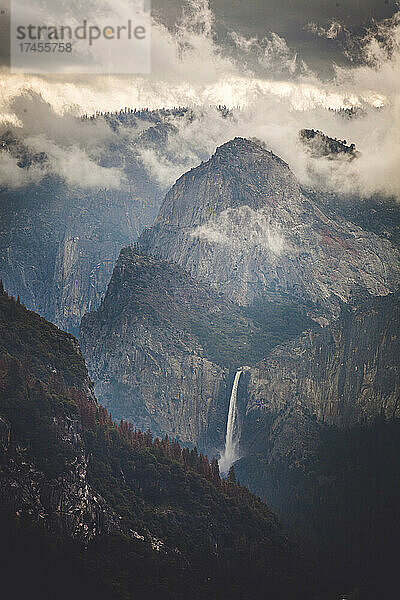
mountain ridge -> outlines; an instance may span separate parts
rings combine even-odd
[[[395,290],[400,280],[400,253],[388,241],[345,220],[339,215],[327,215],[311,196],[305,195],[300,185],[286,163],[256,143],[242,138],[236,138],[219,148],[211,159],[180,178],[166,196],[154,225],[143,232],[138,241],[138,251],[179,265],[195,278],[210,283],[235,302],[245,305],[260,297],[274,298],[281,293],[320,304],[323,313],[336,315],[339,309],[335,296],[346,302],[353,289],[360,287],[375,295],[385,295]]]

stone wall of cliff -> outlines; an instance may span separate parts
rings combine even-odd
[[[225,407],[227,369],[209,359],[198,338],[191,330],[191,318],[196,311],[216,313],[220,310],[217,296],[200,288],[183,271],[126,249],[122,252],[116,267],[105,299],[98,311],[84,318],[81,329],[82,348],[92,377],[96,383],[96,393],[117,418],[127,418],[143,429],[150,427],[153,431],[165,433],[193,445],[206,441],[209,431],[209,424],[221,419],[221,404]]]
[[[322,311],[337,315],[339,300],[347,302],[353,289],[361,288],[374,295],[384,295],[396,289],[400,276],[399,252],[390,242],[345,220],[338,214],[327,214],[315,200],[304,191],[286,163],[257,143],[239,137],[219,147],[210,160],[182,176],[166,196],[153,227],[144,231],[139,240],[139,248],[143,252],[180,265],[194,277],[209,283],[239,304],[249,304],[256,298],[275,298],[283,293],[302,300],[307,299],[320,305]]]
[[[367,425],[379,416],[389,420],[400,416],[400,374],[399,367],[400,345],[399,292],[385,297],[354,300],[349,305],[343,305],[339,319],[324,328],[306,333],[295,340],[274,350],[250,372],[247,387],[247,399],[245,423],[241,442],[249,454],[263,452],[271,462],[287,457],[289,461],[301,460],[314,452],[318,444],[320,426],[329,425],[347,429],[357,424]]]

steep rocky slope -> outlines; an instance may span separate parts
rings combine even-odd
[[[247,445],[247,453],[266,452],[272,462],[281,460],[285,455],[294,463],[308,458],[304,448],[315,451],[317,439],[315,434],[322,425],[332,425],[342,428],[349,428],[357,424],[366,425],[379,417],[389,420],[400,417],[400,371],[399,367],[400,345],[400,295],[398,291],[383,298],[353,299],[350,304],[342,306],[339,318],[327,327],[305,333],[291,342],[278,347],[248,373],[245,428],[242,437],[242,442]]]
[[[214,452],[223,445],[232,373],[240,364],[255,364],[277,341],[292,337],[313,323],[306,315],[306,311],[288,303],[275,306],[264,304],[261,310],[244,311],[217,293],[213,287],[198,282],[177,266],[142,255],[128,247],[121,252],[105,297],[98,311],[84,317],[81,327],[81,342],[91,376],[96,383],[96,394],[117,418],[128,418],[141,428],[150,427],[156,432],[176,436],[186,443],[198,445]],[[273,324],[268,317],[273,317]]]
[[[139,247],[142,252],[179,264],[193,276],[211,283],[237,303],[247,304],[259,297],[273,298],[282,293],[319,303],[328,312],[337,311],[338,298],[346,302],[352,289],[359,287],[375,295],[385,295],[396,288],[399,281],[399,253],[389,242],[341,218],[324,214],[315,201],[305,194],[286,163],[256,143],[239,137],[219,148],[210,160],[181,177],[165,198],[154,226],[140,236]]]
[[[119,188],[108,188],[100,183],[87,188],[83,183],[69,183],[60,177],[50,173],[39,182],[13,189],[0,182],[0,274],[9,292],[20,296],[27,305],[64,329],[77,333],[82,315],[98,306],[105,291],[121,247],[135,241],[145,226],[153,223],[165,189],[149,175],[141,159],[141,150],[156,148],[165,141],[171,129],[168,120],[169,114],[143,112],[96,117],[105,121],[104,128],[109,130],[109,136],[99,153],[95,166],[120,170],[124,179]],[[44,152],[37,156],[24,144],[23,133],[2,131],[0,135],[0,152],[15,159],[22,174],[37,165],[46,165],[48,158]],[[85,131],[90,134],[90,119]],[[88,147],[96,141],[88,139]]]
[[[151,427],[154,431],[178,436],[183,441],[195,444],[206,435],[209,419],[214,420],[219,402],[225,404],[227,369],[209,360],[192,328],[194,317],[200,325],[202,316],[221,313],[217,295],[200,287],[183,272],[127,249],[121,253],[105,298],[99,310],[85,317],[81,326],[81,342],[91,375],[96,382],[96,393],[117,418],[128,418],[142,428]]]
[[[297,534],[319,565],[320,580],[329,588],[341,586],[343,590],[366,586],[359,598],[373,598],[376,593],[393,593],[394,573],[393,557],[398,554],[400,539],[399,483],[400,429],[400,296],[398,292],[383,298],[353,298],[351,303],[342,307],[340,317],[328,327],[306,333],[292,342],[274,349],[257,367],[246,373],[241,408],[242,414],[241,451],[243,458],[235,466],[240,478],[272,505],[293,533]]]
[[[305,598],[303,563],[282,532],[275,517],[262,502],[234,483],[221,481],[216,464],[167,440],[153,440],[151,434],[135,431],[126,423],[115,426],[106,410],[96,404],[76,340],[0,292],[0,519],[2,533],[0,543],[3,556],[3,590],[11,590],[15,597],[54,597],[55,589],[59,597],[126,599],[141,597],[149,600],[161,595],[170,598],[264,598],[266,593],[275,598]],[[19,577],[21,560],[25,566],[24,577]]]
[[[308,190],[308,193],[323,209],[328,215],[339,215],[364,229],[372,232],[389,241],[398,249],[400,248],[400,203],[396,197],[375,196],[361,199],[357,196],[336,194],[327,190]]]

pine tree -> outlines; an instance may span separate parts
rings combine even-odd
[[[217,459],[214,457],[211,462],[211,467],[213,479],[218,482],[220,481],[220,474],[219,465]]]
[[[233,466],[230,467],[227,478],[227,482],[232,484],[236,484],[236,476],[235,471]]]

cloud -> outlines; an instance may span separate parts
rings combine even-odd
[[[256,137],[287,162],[303,185],[318,185],[336,191],[367,196],[375,193],[400,196],[400,76],[400,12],[391,19],[383,22],[358,42],[363,62],[360,66],[350,69],[336,67],[336,75],[333,81],[323,82],[310,75],[284,80],[259,79],[255,77],[229,78],[202,88],[198,98],[194,94],[196,87],[190,88],[197,104],[222,101],[234,108],[232,116],[225,119],[217,110],[194,108],[196,118],[183,127],[177,122],[178,135],[170,137],[167,150],[147,156],[145,163],[153,174],[158,169],[164,183],[172,185],[178,176],[214,152],[217,146],[236,136]],[[309,157],[298,143],[298,131],[304,128],[322,129],[329,136],[355,143],[361,154],[358,159],[346,164]],[[327,108],[338,109],[342,107],[359,107],[363,109],[358,118],[344,119]],[[237,43],[246,53],[259,50],[259,41],[253,38],[247,40],[236,36]]]
[[[311,22],[307,24],[306,29],[315,35],[319,37],[324,38],[331,40],[335,39],[344,31],[349,31],[339,22],[334,20],[330,22],[329,27],[324,27],[315,23]]]
[[[76,119],[76,115],[97,110],[116,110],[124,106],[156,108],[182,105],[192,107],[194,119],[174,119],[175,133],[170,133],[165,149],[141,151],[143,164],[155,181],[167,188],[183,173],[209,157],[219,145],[238,135],[258,138],[287,162],[304,185],[322,185],[337,191],[353,191],[363,195],[378,193],[400,195],[400,176],[398,166],[400,159],[400,17],[398,12],[392,19],[375,25],[357,44],[358,66],[350,69],[336,67],[334,80],[323,81],[313,74],[281,37],[271,32],[262,39],[231,32],[229,38],[235,49],[220,46],[216,41],[214,16],[207,0],[189,0],[180,21],[172,31],[156,21],[153,26],[153,71],[149,77],[43,77],[8,75],[0,83],[0,105],[2,109],[2,121],[19,133],[21,138],[36,139],[35,148],[43,150],[46,140],[51,140],[51,158],[52,168],[67,177],[61,161],[72,161],[72,152],[82,159],[82,179],[95,186],[103,180],[110,185],[123,185],[123,173],[112,171],[107,175],[101,167],[101,150],[112,133],[102,119],[85,123]],[[354,142],[361,154],[359,158],[345,165],[307,156],[298,141],[298,131],[304,128],[323,130],[329,136]],[[352,119],[343,119],[329,109],[353,106],[362,107],[364,116]],[[340,23],[332,22],[324,30],[327,37],[339,35]],[[233,109],[228,119],[209,105],[224,104]],[[92,180],[88,173],[93,165],[100,166]],[[122,135],[131,136],[134,145],[134,132],[125,131]],[[114,0],[115,8],[119,11],[120,1]],[[15,174],[16,166],[9,171]]]
[[[111,142],[115,134],[103,120],[91,121],[83,121],[70,112],[60,115],[39,95],[30,89],[12,99],[10,106],[14,121],[3,124],[2,133],[16,140],[17,148],[21,148],[31,156],[36,156],[43,153],[46,159],[24,168],[19,166],[18,149],[14,150],[5,145],[0,153],[0,185],[10,188],[36,184],[48,174],[62,178],[68,185],[83,188],[108,188],[113,189],[122,187],[125,181],[124,171],[114,167],[106,168],[100,164],[105,145]]]
[[[7,152],[0,152],[0,187],[17,188],[37,183],[42,179],[44,175],[43,171],[39,166],[35,166],[28,168],[21,168],[18,164],[18,160],[12,156]]]
[[[83,188],[81,189],[93,188],[97,189],[101,188],[116,189],[121,188],[124,181],[124,176],[122,172],[115,168],[107,168],[103,167],[90,158],[88,154],[76,144],[68,147],[62,147],[56,144],[44,136],[36,136],[38,137],[25,139],[26,146],[30,149],[36,151],[42,151],[44,148],[47,156],[47,166],[46,170],[48,174],[56,175],[62,178],[68,186]]]
[[[155,108],[162,106],[185,105],[205,106],[211,103],[224,103],[233,106],[249,105],[256,93],[292,96],[295,102],[299,102],[303,87],[307,96],[310,88],[318,89],[321,85],[306,66],[288,46],[285,40],[273,32],[260,40],[254,37],[247,38],[231,30],[230,37],[237,51],[233,54],[230,47],[218,45],[214,31],[214,17],[207,0],[188,0],[181,20],[172,31],[154,20],[152,32],[152,74],[148,77],[119,77],[115,76],[79,77],[41,77],[13,75],[7,78],[7,85],[0,84],[2,103],[6,109],[9,98],[14,97],[27,88],[35,90],[60,113],[68,111],[72,105],[84,112],[100,110],[117,110],[122,106],[129,106]],[[255,58],[258,64],[264,67],[261,77],[259,71],[255,75],[250,57]],[[320,95],[320,102],[328,104],[331,92],[323,91]],[[340,95],[340,91],[335,89],[335,94]],[[116,10],[120,2],[115,1]]]
[[[274,256],[280,256],[283,251],[285,243],[283,235],[280,228],[277,224],[272,225],[270,218],[266,216],[262,210],[255,211],[248,206],[242,206],[236,209],[229,208],[220,213],[217,218],[209,222],[198,227],[192,231],[191,235],[201,240],[205,240],[213,244],[229,247],[233,251],[241,252],[258,247],[264,250],[269,250]]]
[[[233,41],[235,46],[240,51],[241,61],[247,56],[253,57],[263,69],[267,73],[274,76],[281,75],[292,76],[311,73],[304,61],[299,60],[297,54],[288,46],[286,41],[277,34],[273,32],[261,39],[254,37],[248,38],[232,30],[229,35]]]

